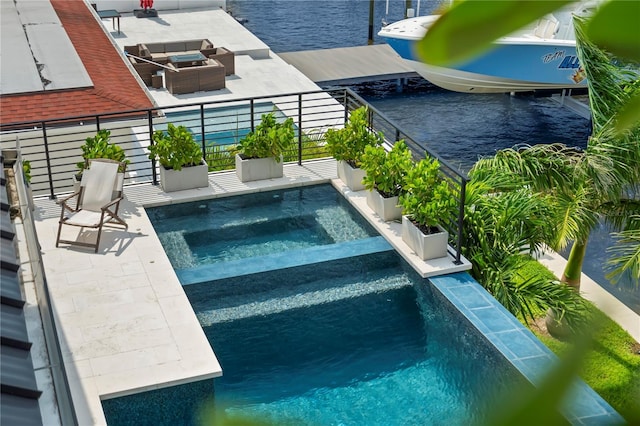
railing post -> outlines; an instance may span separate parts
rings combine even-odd
[[[467,180],[463,177],[461,177],[460,190],[460,199],[458,217],[458,227],[456,255],[455,264],[461,264],[461,252],[463,243],[464,231],[464,214],[466,194],[466,184]]]
[[[347,125],[346,124],[348,120],[348,99],[347,95],[348,93],[345,88],[344,92],[344,103],[343,101],[344,109],[344,121],[343,125]]]
[[[96,129],[98,133],[100,130],[100,116],[98,115],[96,115]]]
[[[45,151],[45,155],[47,167],[47,171],[49,183],[50,191],[50,199],[55,199],[55,195],[54,188],[52,173],[51,162],[48,144],[48,139],[46,131],[46,123],[44,120],[42,123],[42,131]]]
[[[302,164],[302,94],[299,94],[298,97],[298,165],[301,166]]]
[[[395,128],[395,140],[396,142],[400,140],[400,130],[397,128]]]
[[[255,130],[254,110],[254,99],[251,99],[250,102],[250,124],[251,132],[254,132]]]
[[[202,142],[202,153],[206,163],[208,164],[207,160],[206,159],[206,147],[205,134],[204,113],[204,104],[201,104],[200,107],[201,132]]]
[[[152,145],[153,143],[153,125],[152,110],[148,110],[147,113],[149,137],[149,144]],[[152,178],[152,184],[154,185],[158,185],[157,175],[156,168],[156,162],[154,157],[152,160],[151,158]]]

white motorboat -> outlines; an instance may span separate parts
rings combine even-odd
[[[440,15],[426,15],[406,19],[384,26],[378,34],[404,59],[410,62],[416,71],[431,83],[452,91],[471,93],[493,93],[586,88],[586,76],[576,53],[576,44],[572,18],[573,11],[560,11],[553,15],[547,15],[529,27],[496,40],[492,48],[479,56],[450,67],[429,66],[420,60],[415,50],[415,46],[437,19]]]

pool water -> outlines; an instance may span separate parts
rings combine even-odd
[[[216,412],[234,420],[253,418],[277,424],[334,425],[466,424],[481,421],[501,394],[515,384],[524,385],[524,380],[426,279],[419,277],[331,185],[319,185],[147,209],[149,216],[222,367],[224,376],[214,380]]]
[[[274,191],[147,209],[147,213],[172,264],[183,284],[191,284],[197,281],[235,275],[242,272],[257,272],[302,264],[375,250],[390,250],[391,248],[330,184]],[[235,272],[224,275],[226,270]]]
[[[501,393],[516,383],[523,384],[506,360],[498,355],[479,334],[454,313],[448,302],[434,291],[428,281],[421,278],[393,251],[389,251],[269,272],[185,286],[186,293],[223,369],[223,376],[215,381],[215,404],[230,419],[255,418],[275,424],[352,425],[390,425],[429,424],[464,425],[481,421]]]

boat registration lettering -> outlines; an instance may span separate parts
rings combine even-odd
[[[559,50],[551,53],[546,54],[542,56],[543,63],[548,63],[556,60],[565,58],[565,51],[563,50]]]
[[[558,68],[563,69],[576,69],[580,68],[580,64],[579,59],[577,56],[566,56],[561,63]]]

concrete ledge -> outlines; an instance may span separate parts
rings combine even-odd
[[[332,184],[336,189],[342,193],[345,197],[358,211],[395,249],[420,275],[424,278],[470,270],[472,266],[470,262],[461,255],[461,264],[458,265],[454,263],[455,259],[449,254],[445,257],[425,261],[421,259],[406,245],[402,239],[401,222],[385,222],[373,212],[371,208],[367,205],[366,198],[367,190],[353,192],[339,179],[332,179]],[[453,251],[450,247],[449,251]]]

